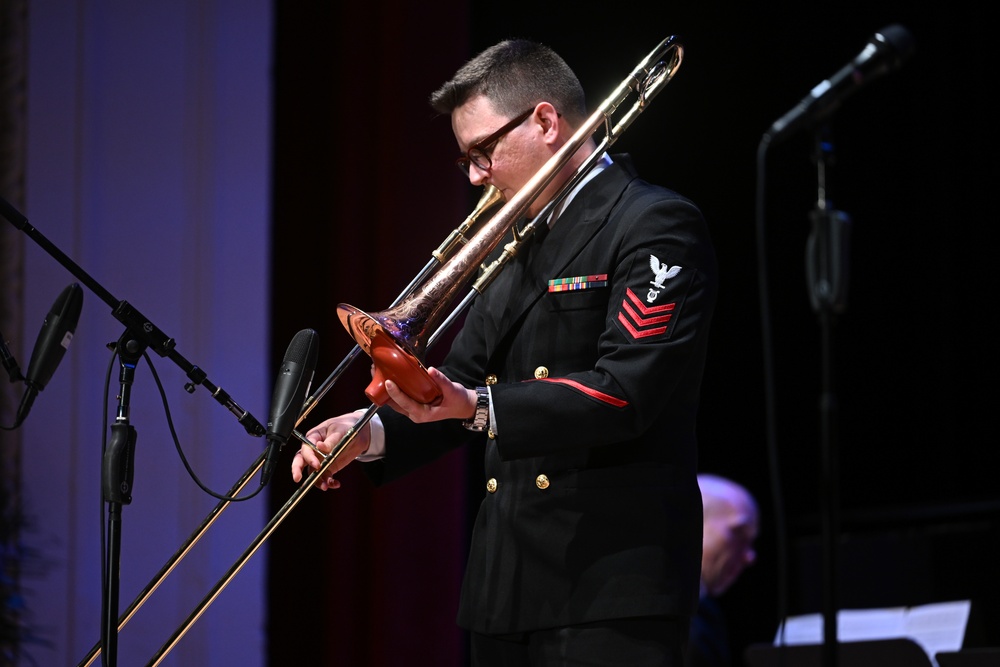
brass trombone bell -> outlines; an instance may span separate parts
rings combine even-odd
[[[338,313],[342,323],[364,352],[372,358],[374,368],[372,380],[364,392],[371,402],[381,406],[389,400],[385,387],[385,380],[391,379],[409,396],[422,403],[432,404],[441,399],[440,391],[430,378],[424,365],[406,341],[421,340],[407,335],[403,327],[398,325],[390,316],[378,313],[373,316],[347,304],[339,304]]]

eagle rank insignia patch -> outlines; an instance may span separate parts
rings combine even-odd
[[[674,280],[682,271],[682,267],[678,265],[670,265],[651,254],[649,258],[649,267],[648,280],[645,286],[627,287],[618,315],[618,321],[634,340],[649,340],[661,337],[669,337],[670,325],[677,304],[671,297],[676,298],[676,291],[670,294],[670,288],[678,286]]]

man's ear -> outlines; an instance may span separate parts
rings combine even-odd
[[[565,121],[551,103],[547,102],[540,102],[536,107],[534,115],[536,121],[541,127],[543,131],[543,136],[546,141],[550,143],[558,140],[561,125]]]

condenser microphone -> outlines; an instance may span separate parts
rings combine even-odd
[[[864,48],[853,60],[828,79],[815,86],[802,101],[773,124],[765,134],[765,139],[772,143],[784,138],[806,125],[818,122],[829,116],[848,97],[867,83],[898,68],[914,51],[914,39],[907,29],[897,24],[892,24],[873,35]]]
[[[293,430],[304,403],[307,391],[311,382],[318,355],[318,336],[316,331],[311,329],[303,329],[295,335],[289,345],[278,372],[274,387],[266,434],[268,445],[260,481],[261,486],[266,485],[272,475],[281,449]]]
[[[70,344],[74,334],[82,309],[83,291],[79,284],[73,283],[66,287],[59,295],[46,316],[32,352],[27,370],[24,377],[27,388],[18,411],[16,424],[20,425],[27,416],[38,393],[43,390],[52,377]]]

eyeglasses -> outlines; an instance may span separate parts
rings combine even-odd
[[[456,160],[456,164],[467,176],[470,168],[470,163],[482,170],[490,169],[492,165],[490,154],[499,140],[506,134],[513,130],[534,112],[534,106],[514,118],[489,136],[471,146],[464,155]]]

